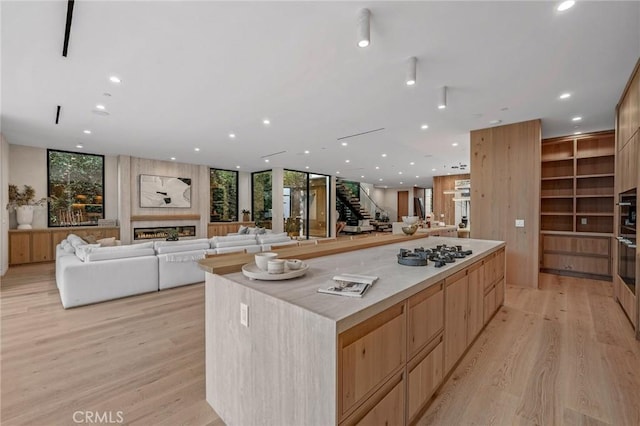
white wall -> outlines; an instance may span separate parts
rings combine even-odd
[[[33,187],[35,191],[35,198],[39,199],[47,196],[47,168],[46,149],[9,144],[9,179],[8,184],[15,184],[21,191],[24,185],[29,185]],[[33,228],[47,228],[48,224],[46,205],[34,208],[34,219],[32,223]],[[14,228],[18,225],[15,220],[15,211],[11,213],[10,222],[11,227]]]
[[[47,150],[43,148],[9,144],[9,179],[7,184],[16,184],[21,190],[24,185],[29,185],[33,187],[36,193],[36,199],[47,197]],[[118,202],[117,157],[105,156],[105,192],[104,196],[105,208],[105,218],[112,219],[118,218]],[[34,215],[33,228],[47,228],[48,222],[46,206],[36,208]],[[10,215],[10,226],[14,228],[18,225],[15,221],[15,211]]]
[[[0,276],[2,276],[8,271],[8,262],[9,258],[8,251],[8,241],[9,219],[8,210],[5,208],[8,202],[9,167],[9,144],[4,138],[4,136],[0,134]]]
[[[243,219],[242,218],[241,210],[247,210],[251,211],[251,173],[247,172],[239,172],[238,177],[238,210],[239,220]]]

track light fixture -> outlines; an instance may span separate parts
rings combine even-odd
[[[366,8],[360,10],[358,14],[358,47],[365,47],[369,46],[370,42],[370,11]]]
[[[440,89],[438,107],[440,109],[445,109],[447,106],[447,88],[448,87],[444,86]]]
[[[410,86],[415,84],[416,82],[416,76],[417,58],[415,57],[410,57],[408,60],[407,67],[406,84]]]

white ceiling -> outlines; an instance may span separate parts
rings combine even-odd
[[[215,167],[253,171],[279,167],[329,174],[391,187],[415,185],[430,186],[431,176],[458,172],[450,166],[469,162],[469,130],[489,127],[492,119],[507,124],[541,117],[544,137],[614,128],[614,108],[640,54],[640,2],[578,1],[573,8],[559,14],[556,2],[126,2],[76,1],[68,57],[61,57],[67,1],[21,2],[2,1],[2,131],[9,143],[72,150],[81,142],[85,152],[114,155],[121,154],[209,165]],[[356,17],[362,7],[371,9],[371,46],[363,49],[356,46]],[[418,57],[417,85],[410,87],[404,84],[408,57]],[[438,88],[448,86],[448,109],[437,110]],[[339,137],[385,127],[384,131],[349,139],[347,148],[340,145]],[[103,103],[110,115],[101,117],[91,111]],[[59,125],[54,125],[56,105],[63,106]],[[266,164],[263,156],[286,150]],[[107,78],[115,73],[123,82],[117,86]],[[572,98],[562,101],[557,98],[563,92],[571,92]],[[571,117],[583,116],[577,130]],[[268,117],[272,124],[266,128],[261,121]]]

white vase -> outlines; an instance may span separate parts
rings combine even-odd
[[[16,211],[16,215],[18,224],[18,229],[32,229],[33,216],[34,210],[34,206],[26,205],[17,207]]]

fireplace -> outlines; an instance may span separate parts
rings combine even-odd
[[[154,227],[134,228],[134,240],[143,240],[166,239],[169,231],[177,229],[179,238],[196,237],[196,226],[163,226],[161,227]]]

